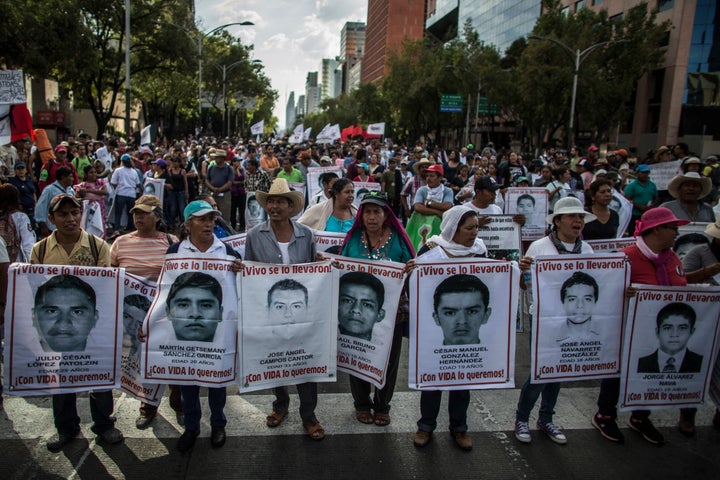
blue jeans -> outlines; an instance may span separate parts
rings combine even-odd
[[[167,211],[168,213],[167,218],[169,227],[174,228],[179,223],[182,223],[184,220],[183,216],[186,203],[185,191],[168,191],[166,200],[168,204]],[[177,220],[179,217],[179,222]]]
[[[542,393],[542,398],[538,418],[541,422],[552,422],[554,411],[561,385],[559,382],[550,383],[534,384],[530,384],[530,377],[529,375],[521,390],[516,413],[516,421],[528,422],[530,414],[538,398]]]
[[[122,212],[126,211],[128,220],[127,227],[127,231],[135,230],[132,216],[130,213],[130,209],[134,206],[135,198],[133,197],[116,195],[114,201],[114,230],[119,231],[121,227]]]
[[[200,431],[201,405],[199,392],[201,387],[194,385],[188,386],[181,386],[182,410],[184,414],[184,422],[186,430],[195,431]],[[227,421],[223,411],[226,401],[226,387],[220,387],[218,388],[208,388],[208,400],[211,413],[210,421],[211,427],[224,427]]]
[[[80,419],[77,413],[76,393],[62,394],[52,395],[52,403],[55,428],[59,434],[74,435],[80,431]],[[89,396],[91,416],[93,420],[93,425],[91,429],[95,434],[99,435],[113,427],[116,420],[112,417],[113,405],[113,401],[112,390],[90,392]]]
[[[465,432],[468,430],[467,423],[467,411],[470,401],[470,390],[449,390],[449,396],[448,409],[451,432]],[[437,426],[437,417],[441,406],[442,390],[429,391],[424,389],[421,393],[420,409],[421,411],[421,418],[417,423],[419,429],[428,432],[433,432]]]
[[[317,384],[313,382],[311,383],[305,383],[296,385],[297,390],[300,402],[300,415],[304,426],[311,426],[319,422],[314,414],[317,403]],[[276,399],[273,403],[273,410],[278,413],[287,413],[289,405],[289,396],[288,387],[284,386],[282,387],[277,387],[273,389]]]

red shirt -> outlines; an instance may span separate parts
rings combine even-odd
[[[631,265],[631,283],[651,285],[659,285],[654,264],[644,255],[636,245],[631,245],[620,251],[626,254],[630,261]],[[672,286],[687,286],[687,279],[680,259],[673,251],[666,264],[669,279]]]

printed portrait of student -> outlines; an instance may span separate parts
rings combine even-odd
[[[477,277],[470,275],[454,275],[442,281],[435,290],[433,298],[433,317],[437,325],[443,330],[443,345],[458,345],[481,344],[479,333],[480,327],[488,322],[491,312],[489,304],[489,291],[486,285]]]
[[[657,315],[655,332],[658,339],[659,347],[652,354],[639,358],[637,373],[698,373],[701,369],[703,356],[688,349],[687,345],[692,335],[695,331],[696,313],[693,308],[686,304],[675,302],[664,306]]]
[[[528,194],[523,194],[517,197],[516,204],[517,214],[524,215],[526,219],[526,223],[532,225],[538,224],[535,218],[536,199],[532,195]]]
[[[599,296],[599,286],[593,277],[584,272],[577,271],[562,283],[560,296],[566,318],[562,328],[558,331],[557,342],[561,344],[571,341],[578,341],[589,340],[599,335],[597,325],[592,323],[592,315]]]
[[[150,300],[145,296],[138,294],[135,294],[125,297],[123,305],[123,320],[124,336],[130,340],[130,356],[135,358],[139,353],[140,340],[137,337],[138,328],[141,326],[150,307]]]
[[[258,202],[256,198],[255,192],[247,192],[246,209],[245,215],[246,217],[246,224],[248,228],[258,225],[265,221],[266,217],[264,211]]]
[[[177,277],[170,289],[166,302],[166,310],[168,319],[172,324],[176,339],[182,341],[189,341],[212,342],[219,324],[222,320],[222,289],[218,281],[210,275],[200,272],[186,272]]]
[[[385,312],[383,308],[385,293],[384,284],[373,275],[365,272],[350,272],[345,274],[340,278],[338,312],[339,330],[341,334],[369,341],[372,340],[373,326],[385,318]]]
[[[85,351],[88,336],[97,323],[98,319],[98,312],[96,306],[96,295],[94,289],[87,283],[78,277],[71,275],[59,275],[52,278],[40,286],[35,294],[33,312],[33,323],[39,334],[42,347],[44,351],[64,352],[72,352]]]
[[[306,321],[307,317],[308,292],[306,287],[293,279],[284,279],[274,284],[268,292],[267,299],[267,303],[270,322],[273,325],[284,325],[302,323]]]

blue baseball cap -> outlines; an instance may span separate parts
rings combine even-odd
[[[201,217],[211,213],[215,214],[217,217],[221,217],[221,212],[216,210],[207,202],[203,200],[196,200],[189,203],[184,210],[184,216],[186,219],[192,217]]]
[[[132,162],[132,158],[131,155],[127,154],[123,154],[121,157],[121,161],[124,162],[130,163]]]
[[[636,171],[639,172],[649,172],[651,171],[650,167],[644,164],[641,164],[636,167]]]

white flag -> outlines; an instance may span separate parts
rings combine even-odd
[[[331,127],[330,134],[330,135],[333,140],[340,139],[341,137],[341,133],[340,129],[339,124],[335,124]]]
[[[385,129],[385,122],[380,122],[382,123],[376,123],[368,125],[367,130],[367,134],[378,135],[384,135]]]
[[[263,133],[264,127],[264,120],[261,120],[251,126],[251,134],[256,135],[260,135]]]
[[[312,129],[312,127],[307,128],[309,129],[304,130],[303,137],[303,141],[307,141],[309,139]]]
[[[294,130],[292,135],[288,138],[288,143],[296,143],[294,144],[300,143],[303,141],[304,129],[304,125],[302,124],[297,125]]]
[[[147,126],[141,130],[141,134],[140,143],[141,145],[145,145],[152,144],[151,131],[151,129],[152,125]]]

